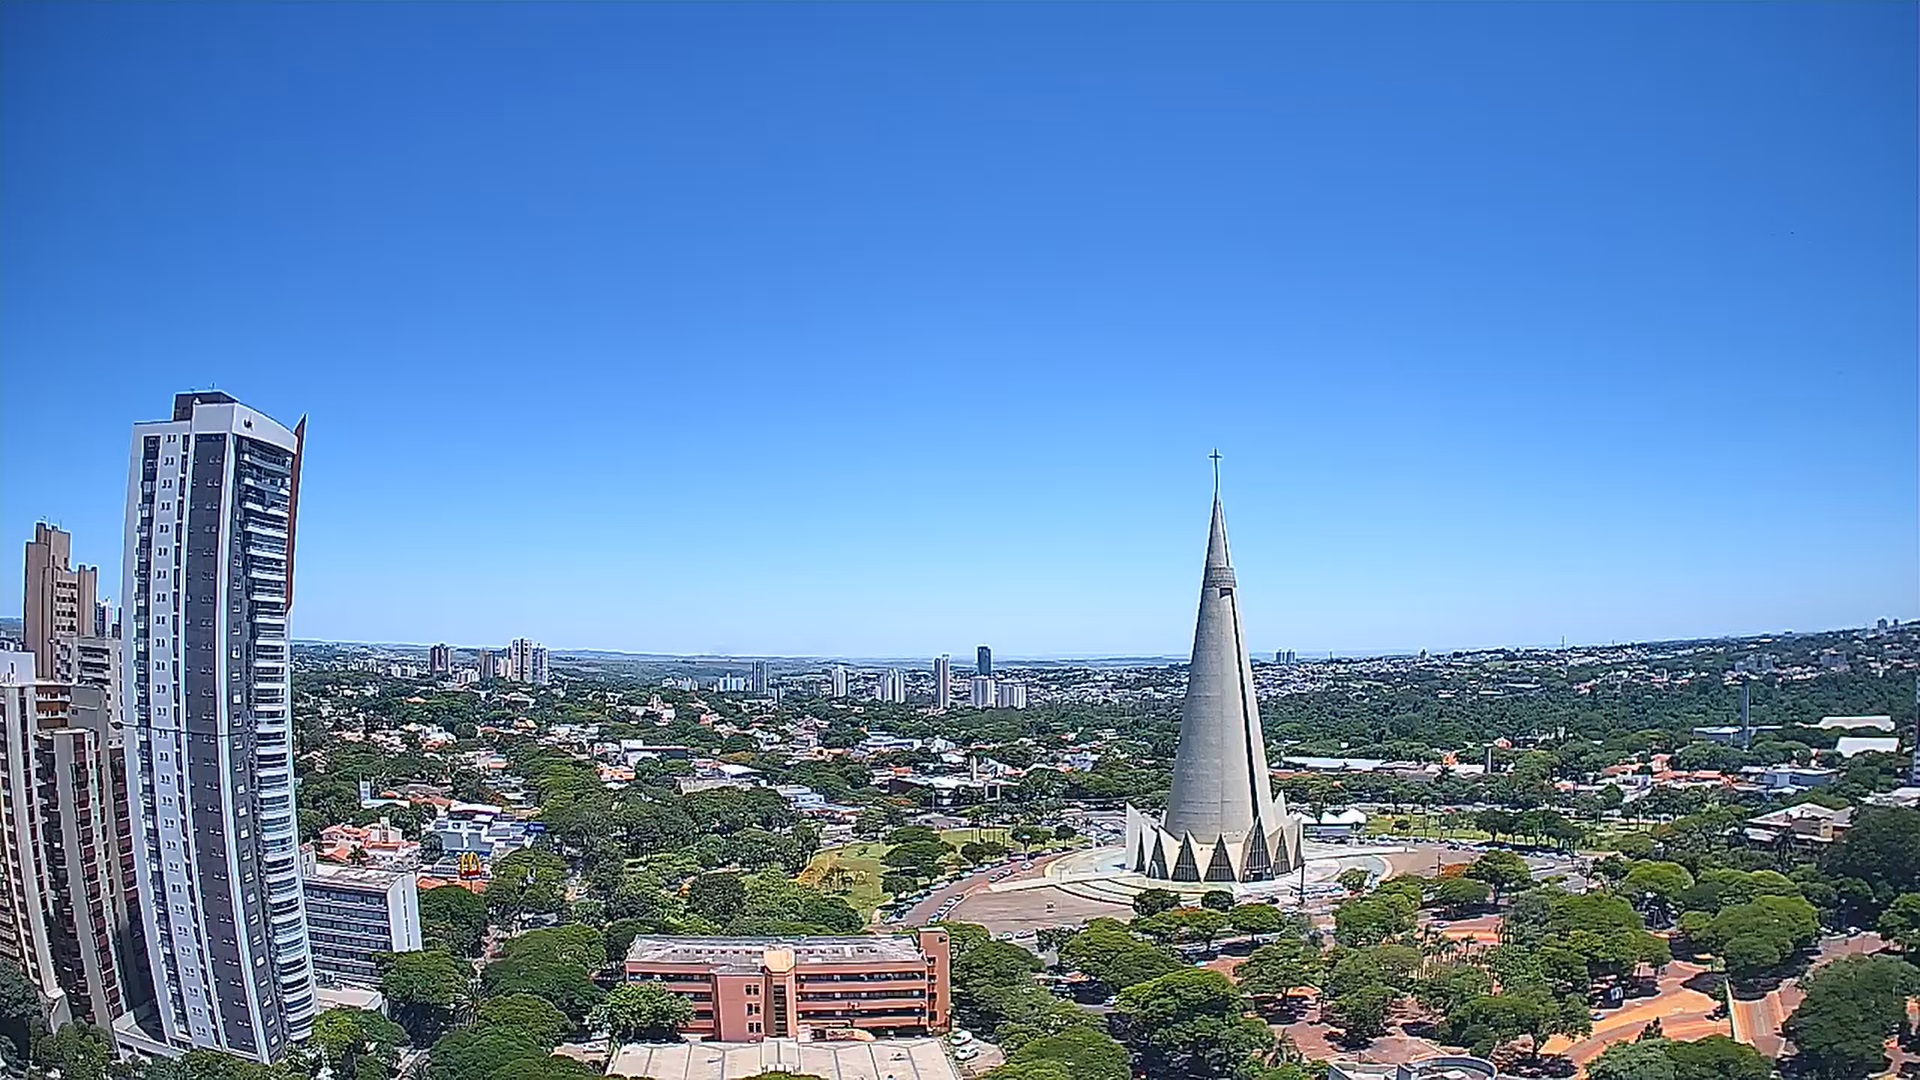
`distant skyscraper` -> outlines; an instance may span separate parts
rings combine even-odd
[[[971,679],[970,694],[970,704],[975,708],[989,708],[994,707],[996,701],[995,682],[991,677],[976,675]]]
[[[1159,821],[1129,806],[1126,813],[1127,866],[1153,879],[1187,882],[1239,882],[1269,880],[1300,866],[1303,821],[1288,812],[1284,796],[1274,797],[1248,653],[1244,650],[1236,580],[1230,560],[1217,476],[1193,650],[1166,813]]]
[[[530,649],[529,666],[529,681],[538,686],[550,686],[549,652],[544,645],[536,644]]]
[[[92,636],[100,638],[115,638],[119,636],[117,611],[110,600],[96,601],[94,609]]]
[[[933,690],[934,706],[937,710],[946,710],[951,705],[951,664],[949,655],[941,655],[934,660],[933,673],[934,686]]]
[[[768,680],[767,663],[763,660],[754,660],[752,664],[751,676],[752,684],[752,692],[756,694],[765,694],[768,690]]]
[[[528,639],[516,638],[510,643],[507,654],[508,666],[507,677],[514,681],[525,683],[532,681],[533,653],[534,643]]]
[[[266,1062],[309,1034],[316,1004],[297,844],[289,702],[288,632],[304,421],[292,431],[221,392],[177,394],[170,419],[139,424],[133,429],[121,595],[130,617],[121,642],[122,667],[138,894],[163,1038],[175,1047],[218,1049]]]
[[[986,645],[979,645],[976,651],[976,674],[982,676],[992,676],[992,655],[990,647]]]
[[[444,643],[431,646],[429,657],[429,673],[435,675],[441,675],[448,674],[451,670],[451,649]]]
[[[715,688],[718,692],[729,693],[746,692],[748,685],[748,678],[729,673],[718,677]]]
[[[54,657],[55,642],[62,637],[101,636],[94,633],[97,616],[97,567],[70,565],[71,535],[44,523],[36,523],[34,539],[26,543],[23,630],[26,648],[35,655],[38,677],[55,678]]]
[[[836,665],[831,670],[831,696],[837,699],[846,697],[848,690],[848,671],[844,666]]]
[[[890,669],[880,673],[876,682],[875,699],[882,703],[901,703],[905,701],[904,677],[902,672]]]
[[[1910,766],[1909,785],[1920,786],[1920,676],[1916,676],[1914,697],[1916,717],[1915,739]]]
[[[483,648],[476,650],[476,664],[479,680],[484,681],[493,679],[496,675],[496,659],[492,650]]]
[[[1027,690],[1022,683],[1001,679],[996,682],[995,690],[997,707],[1008,709],[1023,709],[1027,707]]]

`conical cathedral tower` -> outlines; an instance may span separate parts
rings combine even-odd
[[[1217,480],[1191,661],[1167,812],[1160,823],[1129,806],[1127,817],[1127,856],[1129,868],[1151,878],[1181,882],[1246,882],[1272,879],[1300,866],[1302,822],[1273,794],[1249,657],[1242,631],[1237,586],[1230,558]]]

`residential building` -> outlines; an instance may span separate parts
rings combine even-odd
[[[983,676],[989,676],[993,675],[992,662],[992,655],[990,647],[986,645],[979,645],[976,651],[976,675]]]
[[[944,711],[951,706],[951,664],[949,655],[943,655],[935,658],[933,668],[933,703],[936,710]]]
[[[883,703],[901,703],[905,701],[905,689],[903,672],[891,669],[879,673],[874,693],[876,701]]]
[[[1830,844],[1842,838],[1851,824],[1853,808],[1830,809],[1808,801],[1780,809],[1747,820],[1743,833],[1750,840],[1761,843],[1795,843]]]
[[[717,692],[726,693],[733,693],[746,692],[748,685],[747,677],[727,673],[716,680],[715,688]]]
[[[755,695],[765,695],[768,691],[768,673],[766,660],[756,660],[752,662],[751,677],[752,682],[751,689]]]
[[[510,643],[507,653],[508,668],[504,677],[517,682],[528,683],[533,681],[533,658],[535,643],[526,638],[516,638]]]
[[[714,1042],[753,1042],[768,1038],[808,1039],[853,1029],[879,1035],[938,1034],[950,1029],[949,943],[946,931],[929,927],[912,935],[770,938],[637,937],[629,948],[625,965],[627,981],[658,980],[693,1003],[695,1017],[682,1031]]]
[[[848,690],[848,671],[844,666],[836,665],[831,669],[831,696],[836,699],[846,698]]]
[[[62,637],[96,636],[97,567],[71,565],[71,534],[43,523],[36,523],[34,539],[26,544],[23,631],[26,649],[36,657],[36,676],[55,679],[55,641]]]
[[[451,650],[448,645],[441,643],[431,647],[429,653],[429,673],[433,675],[445,675],[451,673]]]
[[[115,804],[119,801],[111,759],[119,753],[118,729],[104,693],[98,687],[78,687],[34,677],[35,658],[27,652],[0,653],[0,863],[11,871],[0,878],[0,955],[23,971],[39,995],[43,1020],[53,1027],[78,1019],[105,1029],[141,996],[125,982],[139,967],[126,962],[134,939],[131,933]]]
[[[321,980],[376,987],[380,979],[374,958],[376,953],[413,951],[423,948],[415,873],[318,862],[309,855],[303,877],[315,973]]]
[[[288,631],[304,420],[292,430],[221,392],[177,394],[170,418],[133,427],[121,596],[129,606],[121,653],[136,879],[161,1037],[170,1048],[213,1048],[263,1062],[310,1034],[315,998],[299,862],[291,751]]]
[[[546,686],[550,684],[549,658],[547,647],[535,643],[530,652],[530,681],[536,686]]]
[[[484,682],[495,678],[497,673],[497,663],[495,655],[492,650],[483,648],[476,650],[476,667],[478,680]]]
[[[1023,709],[1027,707],[1028,700],[1026,687],[1021,683],[1002,679],[995,682],[995,703],[997,707],[1007,709]]]
[[[996,697],[995,680],[988,676],[977,675],[971,679],[970,692],[970,704],[975,708],[990,708],[995,705]]]

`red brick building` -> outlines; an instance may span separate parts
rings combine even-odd
[[[881,1035],[939,1034],[950,1029],[949,941],[945,930],[926,929],[910,935],[834,936],[782,938],[637,937],[628,951],[625,968],[628,981],[657,980],[691,999],[696,1013],[683,1033],[717,1041],[748,1042],[769,1038],[804,1039],[852,1027]]]

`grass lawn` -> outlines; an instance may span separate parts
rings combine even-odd
[[[879,860],[889,845],[878,843],[857,843],[819,851],[798,876],[798,881],[842,898],[865,917],[871,919],[875,910],[890,897],[879,885],[886,869]]]
[[[1018,851],[1020,847],[1011,840],[1009,828],[983,826],[978,828],[968,827],[955,829],[943,830],[939,833],[940,839],[957,849],[968,842],[998,842],[1006,845],[1011,849]]]
[[[1443,828],[1446,815],[1410,811],[1398,814],[1380,813],[1370,816],[1366,826],[1366,836],[1441,839],[1467,841],[1481,841],[1491,839],[1490,834],[1469,825]],[[1408,823],[1405,831],[1394,828],[1400,822]]]

